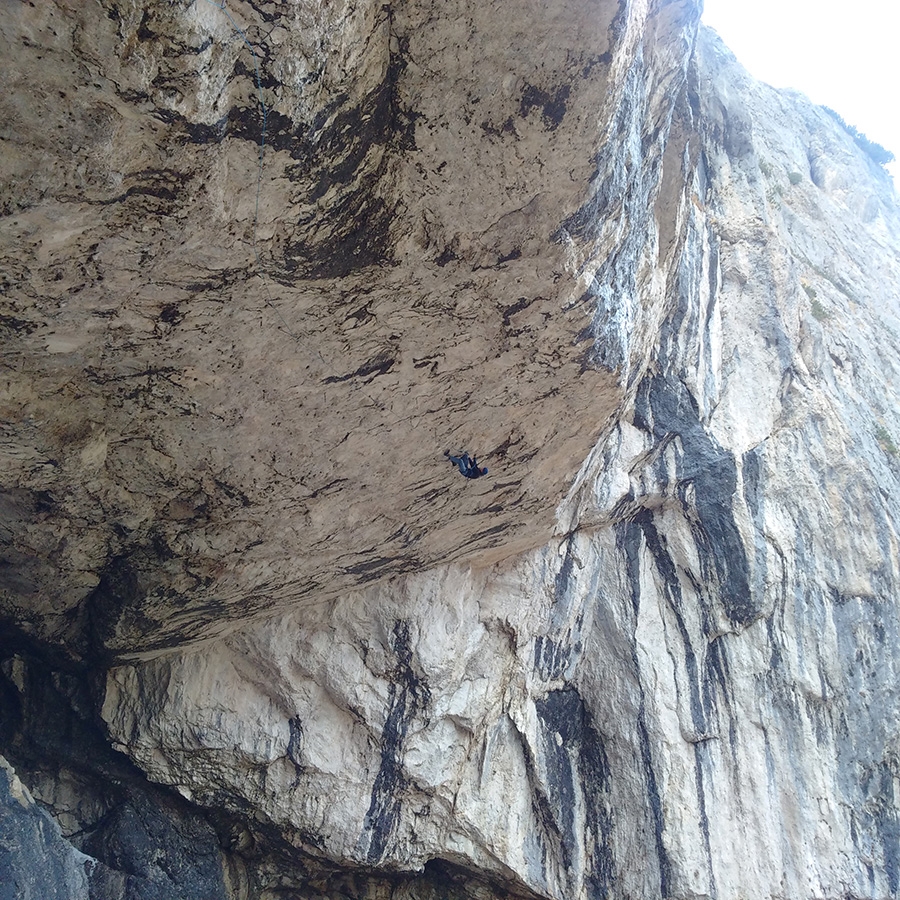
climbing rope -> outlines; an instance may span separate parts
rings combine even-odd
[[[205,0],[224,13],[251,53],[254,65],[258,100],[262,113],[262,122],[260,139],[257,181],[252,238],[252,247],[257,270],[263,284],[265,295],[264,300],[282,322],[284,331],[291,337],[298,340],[278,308],[274,304],[268,282],[263,274],[262,263],[258,248],[259,211],[265,151],[265,145],[267,130],[267,111],[262,92],[259,59],[244,30],[240,28],[226,6],[228,0]]]

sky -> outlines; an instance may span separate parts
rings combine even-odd
[[[831,107],[856,128],[900,158],[900,0],[856,0],[841,4],[816,0],[705,0],[704,22],[715,29],[745,68],[756,78],[779,88],[791,88],[804,92],[813,102]],[[900,175],[900,159],[889,167],[896,180]]]

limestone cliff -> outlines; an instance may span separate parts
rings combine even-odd
[[[652,213],[668,126],[698,14],[694,4],[595,3],[519,4],[512,20],[505,5],[402,3],[228,5],[187,0],[178,3],[22,4],[8,11],[2,117],[5,124],[3,266],[7,278],[5,411],[16,431],[5,441],[13,579],[3,605],[19,627],[78,656],[135,654],[208,637],[248,617],[332,597],[361,584],[463,558],[483,565],[541,544],[553,532],[555,508],[594,442],[620,413],[629,380],[646,366],[663,300]],[[477,452],[494,477],[461,490],[441,452]]]
[[[900,211],[890,180],[823,109],[752,81],[713,34],[697,27],[697,2],[514,4],[219,4],[189,2],[16,6],[8,15],[3,125],[4,393],[2,752],[10,759],[0,822],[22,839],[3,844],[20,896],[273,898],[889,898],[900,892],[900,625],[898,610]],[[444,448],[479,450],[491,476],[467,483],[441,457]],[[35,851],[54,861],[51,873],[28,864]]]

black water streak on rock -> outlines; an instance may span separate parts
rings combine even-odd
[[[621,209],[626,203],[635,186],[635,180],[641,178],[640,167],[643,161],[629,158],[610,149],[611,158],[607,161],[598,155],[595,170],[589,180],[592,185],[597,184],[590,198],[571,216],[566,219],[555,236],[559,241],[563,236],[563,232],[574,238],[590,243],[599,237],[606,217]],[[642,97],[641,80],[644,74],[643,66],[634,64],[626,76],[627,82],[621,90],[622,101],[616,109],[610,129],[610,148],[627,146],[629,132],[635,119],[643,119],[638,98]],[[601,174],[605,171],[607,176],[600,181]]]
[[[519,735],[527,783],[530,788],[530,798],[532,815],[538,827],[537,836],[541,849],[541,874],[545,884],[548,880],[547,862],[548,848],[560,860],[564,869],[569,870],[571,863],[571,854],[570,845],[566,843],[560,830],[559,819],[553,808],[553,804],[547,792],[545,783],[540,774],[540,766],[529,742],[510,719],[510,723]]]
[[[286,750],[286,754],[294,766],[298,776],[303,773],[304,768],[301,757],[302,756],[303,734],[302,722],[299,716],[294,716],[288,720],[289,732],[289,741]]]
[[[862,773],[860,781],[865,804],[861,813],[862,824],[866,831],[873,832],[881,846],[885,873],[892,896],[897,896],[900,888],[900,818],[897,811],[893,785],[896,775],[889,763],[881,761]]]
[[[371,309],[371,301],[369,301],[347,315],[344,321],[347,322],[354,320],[357,326],[365,325],[376,318]]]
[[[885,871],[888,879],[889,888],[892,896],[897,896],[900,888],[900,826],[896,812],[886,811],[879,819],[878,828],[879,836],[881,841],[884,858]]]
[[[728,717],[728,740],[736,775],[740,779],[740,764],[737,743],[737,723],[732,702],[730,687],[732,679],[728,664],[726,644],[721,639],[710,643],[705,654],[704,693],[704,704],[707,709],[713,710],[721,699]],[[717,693],[713,696],[712,685],[717,685]]]
[[[406,782],[403,773],[403,757],[405,750],[405,741],[409,727],[416,714],[427,707],[430,697],[427,685],[414,671],[408,621],[400,620],[395,623],[392,634],[392,648],[396,661],[389,688],[389,708],[381,739],[381,764],[373,785],[370,804],[364,820],[360,843],[365,849],[366,859],[373,864],[379,862],[385,854],[398,821]]]
[[[555,603],[561,602],[565,596],[569,593],[575,561],[574,556],[571,551],[571,538],[564,559],[559,571],[554,578],[554,599]]]
[[[577,846],[584,846],[588,895],[592,898],[606,898],[614,879],[614,861],[610,843],[613,826],[609,801],[611,775],[602,737],[594,726],[580,694],[572,686],[551,693],[535,703],[540,725],[541,747],[546,775],[546,795],[554,821],[554,830],[561,836],[564,866],[568,869]],[[583,810],[584,818],[580,823],[576,814],[579,809]]]
[[[444,267],[451,262],[460,259],[451,248],[447,247],[435,258],[435,263],[440,267]]]
[[[304,500],[308,500],[315,499],[321,496],[327,496],[335,494],[341,490],[340,486],[349,480],[341,477],[333,480],[318,488],[312,491]]]
[[[687,676],[692,725],[698,734],[706,734],[708,730],[707,713],[701,698],[701,688],[696,658],[684,620],[682,592],[675,565],[667,549],[664,538],[659,534],[649,510],[642,510],[635,519],[642,532],[646,545],[652,556],[656,567],[663,581],[663,588],[670,608],[675,619],[684,650],[685,667]]]
[[[742,458],[742,469],[744,500],[751,515],[754,526],[754,558],[752,588],[755,595],[762,602],[764,598],[768,573],[768,552],[765,536],[765,494],[763,482],[762,465],[763,447],[759,446],[746,452]]]
[[[703,236],[698,229],[689,226],[679,256],[673,289],[676,299],[675,307],[671,314],[663,321],[660,332],[660,358],[664,360],[669,359],[677,359],[679,355],[679,344],[682,335],[699,335],[699,288],[701,269]],[[715,240],[715,235],[709,234],[709,240]]]
[[[283,259],[284,270],[293,278],[318,279],[344,278],[356,271],[368,267],[392,264],[391,247],[391,226],[395,218],[396,206],[389,206],[384,199],[375,195],[376,186],[383,171],[383,166],[376,175],[363,180],[358,189],[342,194],[320,222],[323,238],[293,242],[287,246]]]
[[[497,265],[501,265],[507,262],[514,261],[521,258],[522,254],[521,248],[515,248],[507,254],[501,254],[497,260]]]
[[[31,321],[4,314],[0,314],[0,327],[19,334],[29,335],[41,325],[37,322]]]
[[[900,623],[897,619],[894,599],[888,597],[870,597],[863,600],[847,598],[829,609],[838,643],[842,665],[837,691],[825,708],[830,715],[838,761],[838,793],[847,800],[853,814],[853,843],[858,856],[871,858],[876,847],[874,871],[882,892],[889,888],[889,896],[897,896],[900,885],[900,822],[896,784],[898,761],[896,750],[896,719],[893,710],[897,689],[895,675],[896,649],[900,644]]]
[[[574,569],[578,561],[572,550],[572,538],[570,538],[562,565],[554,578],[553,618],[550,624],[553,633],[540,636],[535,640],[533,670],[543,681],[552,681],[564,678],[572,663],[582,652],[581,632],[584,620],[583,611],[570,622],[570,611],[574,581]]]
[[[394,576],[407,573],[422,571],[423,562],[417,558],[404,555],[397,556],[378,556],[342,568],[341,571],[345,574],[355,576],[361,576],[368,580],[373,580],[387,575]]]
[[[520,104],[519,115],[525,119],[533,109],[540,108],[544,125],[548,130],[553,131],[560,125],[565,115],[567,102],[571,91],[570,85],[563,85],[552,94],[536,86],[526,83]]]
[[[503,308],[503,323],[506,328],[510,327],[512,317],[518,313],[526,309],[534,303],[542,299],[538,297],[526,298],[528,297],[520,297],[516,302],[507,307]]]
[[[654,841],[658,866],[660,885],[660,897],[670,897],[669,891],[672,881],[672,862],[669,857],[663,838],[665,822],[660,793],[653,764],[651,744],[646,717],[646,703],[642,687],[638,711],[637,726],[642,766],[647,782],[647,798],[651,813],[654,831]],[[638,664],[635,656],[634,663]]]
[[[350,185],[357,172],[373,148],[386,145],[390,134],[385,130],[387,96],[383,90],[378,90],[369,96],[360,108],[343,111],[314,142],[309,144],[309,170],[302,166],[289,170],[289,177],[293,180],[300,176],[309,181],[309,172],[315,172],[314,186],[308,198],[313,201],[323,198],[332,188]],[[362,131],[356,130],[363,127],[362,119],[367,119],[367,124]]]
[[[760,615],[762,598],[755,598],[751,590],[749,566],[746,551],[732,511],[737,484],[736,462],[702,426],[694,399],[682,381],[657,374],[645,379],[641,384],[635,406],[635,424],[651,433],[660,445],[676,436],[680,439],[683,451],[679,461],[677,476],[680,482],[693,482],[696,499],[697,524],[692,527],[706,581],[719,585],[718,594],[725,612],[732,624],[747,626]]]
[[[305,201],[311,203],[330,195],[330,201],[311,223],[300,223],[284,247],[278,279],[291,284],[294,280],[344,277],[358,269],[391,262],[391,224],[395,219],[396,203],[379,192],[391,152],[414,150],[416,113],[405,110],[399,102],[397,82],[406,66],[401,55],[393,54],[386,80],[356,105],[347,108],[348,96],[340,96],[310,123],[299,122],[267,108],[265,136],[259,107],[234,107],[214,124],[192,123],[170,112],[166,117],[191,143],[208,144],[235,138],[263,144],[266,150],[288,153],[297,163],[285,168],[285,176],[306,191]],[[382,154],[374,165],[369,162],[372,153]]]
[[[404,107],[400,100],[399,83],[407,66],[408,38],[395,35],[399,51],[391,53],[385,80],[356,107],[341,110],[326,124],[318,119],[302,137],[295,129],[296,142],[286,135],[292,157],[302,162],[286,172],[291,180],[311,185],[309,200],[314,201],[333,191],[334,197],[323,217],[317,217],[314,230],[287,245],[283,260],[285,269],[298,277],[319,279],[345,277],[358,269],[392,263],[391,227],[396,218],[397,202],[381,192],[381,185],[388,170],[390,156],[416,150],[415,127],[419,114]],[[380,153],[381,157],[370,173],[361,178],[360,173],[373,153]]]
[[[403,525],[397,529],[389,536],[385,542],[387,546],[398,542],[403,548],[408,549],[420,541],[423,535],[422,529],[413,530],[409,525]]]
[[[183,320],[184,314],[179,308],[178,303],[167,303],[161,309],[158,317],[160,322],[169,325],[177,325]]]
[[[512,116],[510,116],[499,126],[488,119],[483,120],[480,126],[483,132],[490,137],[501,138],[505,135],[509,135],[516,136],[516,130]]]
[[[128,216],[137,216],[141,213],[152,215],[172,214],[180,205],[188,203],[190,194],[187,187],[194,176],[172,169],[147,169],[127,174],[126,181],[137,181],[120,194],[106,199],[87,201],[98,205],[105,206],[123,203],[130,200],[135,201],[128,205],[127,212]]]
[[[590,199],[562,223],[553,236],[559,242],[572,239],[588,244],[600,239],[607,222],[614,217],[625,225],[615,250],[606,257],[580,300],[594,309],[591,327],[595,340],[584,360],[583,370],[598,369],[615,372],[626,366],[629,356],[629,338],[633,332],[637,310],[626,314],[622,298],[630,298],[635,305],[640,293],[636,278],[642,256],[646,251],[647,236],[655,227],[651,222],[653,214],[651,192],[659,180],[663,154],[656,152],[643,159],[637,154],[614,153],[609,149],[598,155],[595,172],[591,177]],[[642,60],[636,60],[627,73],[619,105],[612,120],[609,148],[628,146],[635,120],[644,120],[646,103],[645,69]],[[629,379],[638,377],[636,368],[630,372]]]
[[[486,529],[481,530],[473,534],[470,540],[473,543],[485,538],[492,537],[505,533],[509,526],[506,524],[499,524]]]
[[[633,520],[640,528],[645,542],[663,582],[663,589],[677,626],[684,650],[684,661],[687,678],[692,726],[697,736],[701,738],[712,735],[714,722],[719,721],[718,709],[720,698],[724,701],[729,722],[729,740],[733,755],[737,758],[736,737],[736,726],[728,698],[730,681],[724,644],[720,641],[705,643],[699,666],[684,619],[684,598],[676,567],[667,548],[665,538],[656,527],[652,513],[648,510],[641,510]],[[703,634],[710,634],[709,611],[702,605],[699,610]],[[698,599],[703,597],[703,587],[692,579]]]
[[[584,79],[588,79],[593,71],[598,65],[609,66],[612,61],[612,53],[608,51],[601,54],[588,57],[585,61],[580,72],[580,76]]]
[[[556,641],[548,636],[539,636],[535,642],[534,657],[534,671],[543,681],[552,681],[560,679],[564,676],[570,665],[575,648],[566,642]]]
[[[711,848],[709,822],[706,806],[706,800],[704,776],[704,766],[709,763],[708,757],[709,751],[707,742],[694,743],[695,788],[698,802],[698,811],[701,833],[706,853],[707,869],[709,880],[709,897],[713,900],[717,897],[717,893]]]
[[[356,378],[363,379],[368,383],[377,377],[390,371],[396,362],[395,358],[389,351],[383,351],[365,363],[353,372],[339,376],[330,376],[323,379],[323,383],[339,383]]]

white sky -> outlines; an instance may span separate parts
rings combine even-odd
[[[743,65],[756,78],[779,88],[794,88],[806,94],[813,102],[831,107],[849,123],[900,158],[900,0],[856,0],[839,4],[833,0],[705,0],[704,22],[715,29]],[[896,178],[900,173],[896,160],[890,168]]]

